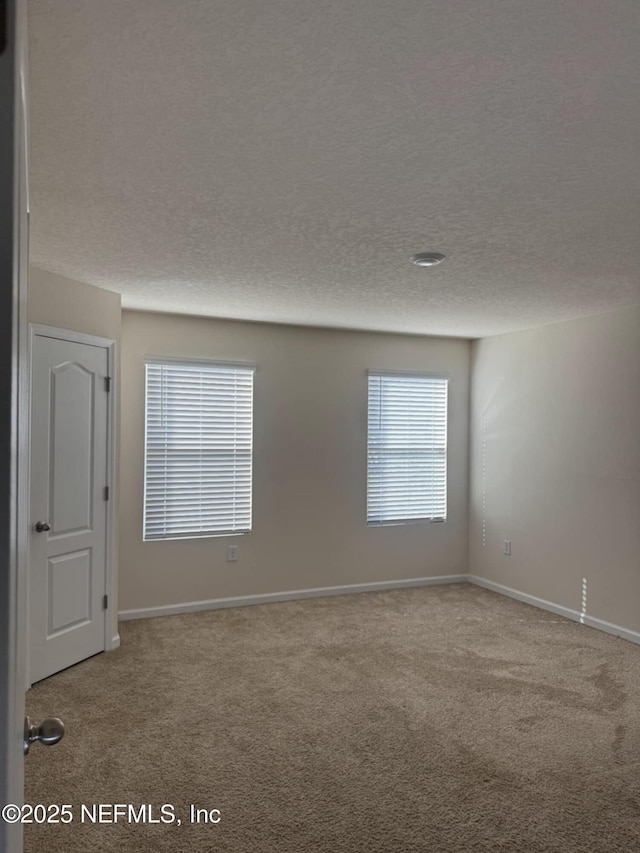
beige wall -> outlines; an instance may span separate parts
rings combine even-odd
[[[116,340],[120,338],[121,318],[121,299],[120,294],[85,284],[32,266],[29,271],[28,294],[28,322],[48,325],[91,334]]]
[[[587,615],[636,631],[640,630],[640,307],[478,341],[472,347],[472,378],[470,526],[470,572],[525,593],[581,612],[583,578],[587,583]],[[512,557],[502,555],[503,539],[512,539]],[[486,541],[483,545],[483,521]]]
[[[115,406],[119,407],[119,346],[121,327],[121,298],[119,294],[80,282],[31,266],[29,271],[28,290],[28,322],[109,338],[116,341],[116,373],[113,394]],[[118,539],[118,490],[116,477],[113,492],[115,520],[115,527],[112,547],[114,556],[114,581],[111,594],[113,601],[117,601],[118,557],[119,552]],[[119,422],[117,417],[115,439],[116,469],[118,465]],[[112,608],[112,634],[117,635],[117,607]]]
[[[121,340],[122,406],[120,517],[120,611],[223,597],[471,572],[475,575],[580,612],[584,578],[587,583],[587,615],[640,632],[640,307],[473,342],[471,346],[472,400],[470,490],[467,477],[469,343],[459,340],[324,330],[120,311],[120,295],[31,267],[29,285],[29,321]],[[144,355],[163,355],[251,361],[256,362],[254,497],[254,530],[249,536],[146,543],[142,542]],[[366,469],[366,372],[368,368],[430,370],[450,375],[449,514],[447,524],[367,528],[365,521]],[[238,563],[226,563],[227,543],[239,544]],[[512,557],[502,555],[503,539],[512,540]]]
[[[123,312],[122,375],[120,610],[126,610],[217,598],[378,581],[464,573],[467,569],[467,514],[468,381],[469,345],[467,341],[301,328],[130,312]],[[256,362],[255,380],[253,530],[248,536],[143,543],[144,355],[193,357]],[[450,376],[449,502],[447,523],[368,528],[365,521],[367,368],[406,369],[444,372]],[[238,563],[226,563],[226,547],[229,542],[239,545]]]

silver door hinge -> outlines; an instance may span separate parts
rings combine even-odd
[[[111,377],[107,375],[104,379],[105,390],[108,394],[111,390]]]
[[[110,488],[109,486],[105,486],[103,492],[104,499],[105,501],[109,501],[110,497]]]
[[[103,597],[103,609],[106,610],[108,609],[108,596],[106,593]]]

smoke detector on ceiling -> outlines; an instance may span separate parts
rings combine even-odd
[[[445,259],[445,255],[437,252],[424,252],[416,254],[411,257],[411,262],[420,267],[432,267],[438,265]]]

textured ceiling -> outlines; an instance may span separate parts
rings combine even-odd
[[[270,0],[30,0],[32,262],[39,267],[122,292],[125,307],[280,322],[476,337],[557,321],[640,302],[640,7],[637,0]],[[433,249],[448,257],[438,269],[422,270],[408,264],[411,253]]]

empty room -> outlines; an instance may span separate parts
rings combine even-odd
[[[7,277],[1,370],[0,645],[0,852],[405,853],[630,853],[640,846],[640,7],[631,0],[405,0],[365,3],[238,0],[5,0],[1,18],[3,272]]]

